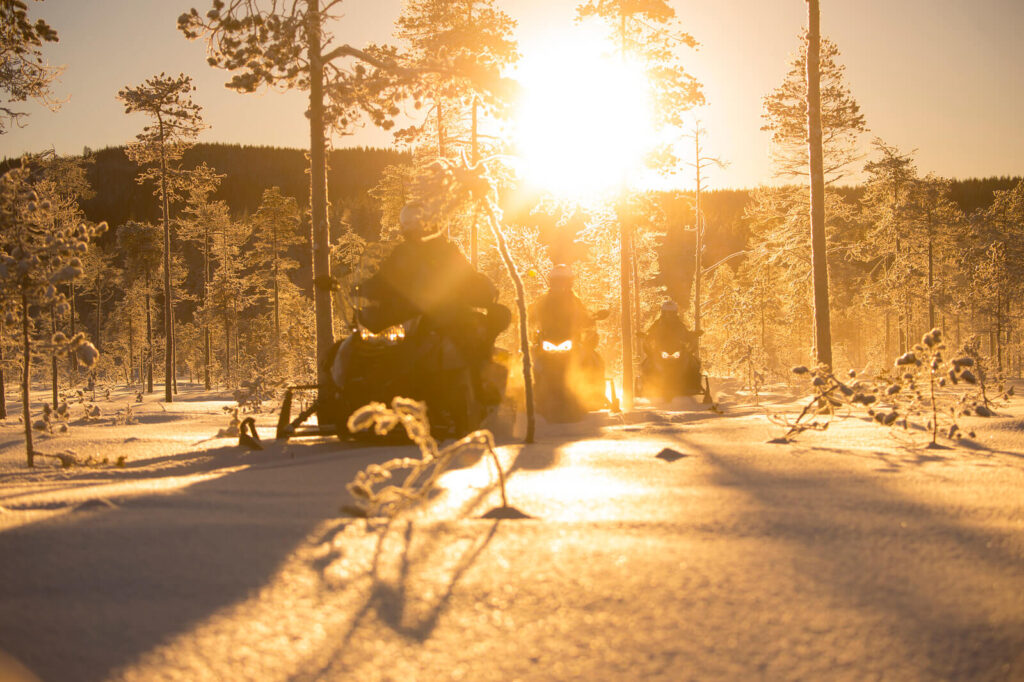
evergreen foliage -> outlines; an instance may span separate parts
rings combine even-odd
[[[33,99],[55,110],[60,103],[53,98],[50,87],[63,68],[50,66],[45,60],[41,49],[44,43],[58,42],[58,33],[43,19],[32,19],[29,14],[28,3],[23,0],[4,0],[0,5],[0,95],[5,103],[0,106],[0,134],[5,133],[11,124],[19,125],[25,114],[10,107],[15,104]]]
[[[39,196],[32,184],[27,164],[22,168],[9,171],[0,178],[0,297],[7,326],[20,327],[22,362],[22,411],[28,467],[33,467],[35,453],[32,437],[30,400],[32,357],[37,348],[44,348],[52,355],[64,352],[74,352],[83,366],[92,367],[98,358],[98,352],[80,333],[70,338],[60,332],[54,333],[47,343],[40,343],[34,336],[41,326],[44,314],[52,309],[59,315],[69,314],[70,306],[59,288],[83,275],[81,256],[85,256],[90,241],[107,228],[105,223],[94,226],[84,224],[74,225],[57,221],[52,216],[53,204],[49,198]]]

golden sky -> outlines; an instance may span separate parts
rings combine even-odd
[[[1024,106],[1024,40],[1024,1],[1009,0],[822,0],[822,30],[840,46],[850,86],[872,129],[863,142],[876,135],[906,150],[918,149],[919,169],[953,177],[1024,174],[1024,137],[1019,122]],[[139,116],[126,116],[115,98],[116,90],[162,71],[192,74],[199,90],[195,95],[211,128],[202,136],[203,141],[298,147],[307,145],[301,94],[240,95],[222,88],[226,73],[207,67],[202,44],[186,42],[176,30],[175,18],[192,4],[170,0],[47,0],[31,8],[58,29],[62,42],[47,49],[52,62],[68,66],[56,91],[68,100],[57,114],[30,107],[26,127],[0,136],[0,155],[8,156],[53,147],[60,153],[79,153],[85,145],[94,148],[127,143],[144,123]],[[767,134],[759,132],[761,98],[781,81],[806,16],[803,0],[674,0],[684,28],[702,42],[698,52],[683,50],[692,72],[703,82],[709,104],[698,113],[708,131],[707,150],[731,163],[727,170],[712,170],[711,187],[748,187],[771,179]],[[518,21],[522,53],[542,49],[563,38],[572,23],[576,0],[505,0],[502,7]],[[401,0],[348,0],[340,29],[352,44],[387,40]],[[391,138],[386,133],[368,128],[335,143],[385,145]]]

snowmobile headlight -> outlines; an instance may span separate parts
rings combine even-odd
[[[542,342],[542,349],[547,352],[554,352],[559,353],[571,351],[573,346],[572,340],[570,339],[558,344],[546,340]]]
[[[681,356],[679,350],[671,354],[662,350],[661,357],[664,359],[677,359]]]
[[[389,327],[376,334],[365,327],[361,326],[359,331],[361,340],[369,343],[389,345],[394,345],[403,340],[406,335],[404,325],[398,324]]]

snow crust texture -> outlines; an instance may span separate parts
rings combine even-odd
[[[148,401],[137,407],[138,426],[73,425],[69,435],[42,440],[38,448],[127,458],[124,466],[24,469],[16,422],[0,425],[0,650],[42,680],[437,680],[1024,680],[1024,408],[1013,407],[994,420],[976,420],[977,441],[944,449],[917,447],[861,419],[844,419],[789,446],[766,443],[777,432],[760,409],[724,402],[725,414],[644,408],[627,417],[593,416],[580,425],[542,427],[534,445],[505,444],[498,452],[508,476],[509,503],[533,518],[520,520],[479,518],[500,503],[493,466],[486,458],[444,474],[431,501],[392,522],[344,518],[345,484],[364,466],[395,457],[400,448],[362,448],[327,440],[270,441],[274,414],[256,416],[266,451],[245,451],[227,439],[209,440],[225,421],[218,396],[198,393],[165,408]],[[794,409],[781,395],[772,409]]]

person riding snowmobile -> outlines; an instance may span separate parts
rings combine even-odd
[[[596,321],[573,290],[574,279],[572,270],[567,264],[555,265],[548,277],[549,289],[531,307],[529,316],[533,329],[533,343],[537,351],[538,410],[549,419],[566,420],[577,418],[588,411],[602,407],[605,401],[604,361],[597,350],[598,340]]]
[[[596,349],[598,340],[595,321],[577,295],[573,292],[574,274],[570,265],[560,264],[553,267],[548,276],[549,290],[540,296],[531,307],[529,317],[532,321],[534,332],[534,342],[538,342],[541,335],[552,339],[569,340],[589,348]]]
[[[488,278],[474,269],[456,245],[449,241],[419,203],[410,203],[402,209],[399,219],[403,239],[380,265],[378,271],[359,286],[357,294],[375,303],[374,326],[382,328],[397,324],[419,315],[453,342],[470,365],[478,382],[480,370],[490,361],[495,338],[510,324],[511,316],[509,309],[497,302],[498,290]],[[486,402],[497,402],[501,397],[481,395]],[[478,383],[478,391],[485,388]]]
[[[660,316],[651,324],[644,336],[644,349],[648,357],[664,351],[670,353],[684,350],[690,353],[695,353],[697,336],[687,326],[679,316],[678,306],[673,300],[667,300],[662,304]]]
[[[649,396],[660,395],[665,398],[698,392],[700,388],[700,366],[697,354],[697,335],[689,329],[679,316],[678,307],[674,301],[668,300],[663,303],[660,316],[653,322],[644,335],[643,346],[645,355],[641,367],[644,393]]]

